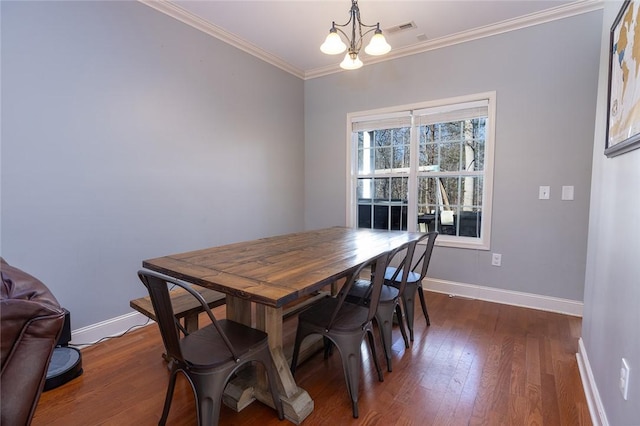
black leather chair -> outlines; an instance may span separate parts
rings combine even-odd
[[[201,426],[217,425],[222,397],[225,386],[230,377],[245,364],[256,361],[264,365],[268,378],[271,393],[280,421],[284,418],[282,403],[277,390],[276,373],[268,344],[268,336],[264,332],[227,319],[217,320],[202,296],[188,285],[177,280],[150,271],[140,270],[138,276],[148,290],[167,355],[172,361],[170,365],[170,379],[160,424],[165,425],[169,412],[178,371],[183,373],[191,385],[195,395],[198,423]],[[190,333],[182,326],[174,314],[169,293],[169,286],[177,286],[183,288],[199,301],[212,323]],[[182,338],[180,332],[184,334]]]
[[[0,422],[2,426],[26,425],[30,424],[45,384],[48,368],[53,352],[63,328],[66,311],[60,305],[48,288],[39,280],[23,271],[8,264],[4,259],[0,258],[0,271],[2,282],[0,289],[0,338],[1,342],[0,359]]]

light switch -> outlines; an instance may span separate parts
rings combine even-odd
[[[574,186],[562,186],[562,194],[561,199],[564,200],[574,200]]]
[[[543,200],[544,199],[549,199],[550,197],[550,187],[548,186],[540,186],[539,189],[539,199]]]

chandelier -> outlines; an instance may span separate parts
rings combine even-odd
[[[386,54],[391,50],[391,46],[387,43],[380,28],[380,24],[370,25],[363,24],[360,19],[360,13],[357,0],[352,0],[352,5],[350,9],[350,19],[344,24],[340,25],[333,22],[329,34],[320,48],[323,53],[331,55],[339,54],[348,49],[343,61],[340,63],[340,67],[347,70],[359,69],[363,64],[358,56],[363,44],[363,37],[372,32],[375,32],[369,43],[365,48],[365,52],[369,55],[376,56]],[[341,34],[346,38],[348,46],[342,41]],[[341,28],[351,32],[351,37],[344,31]],[[365,30],[363,34],[363,27]]]

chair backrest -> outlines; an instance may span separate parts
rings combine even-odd
[[[418,259],[413,266],[411,270],[413,272],[419,273],[421,281],[425,277],[429,266],[431,256],[438,233],[437,231],[432,231],[428,233],[421,239],[419,241],[423,240],[424,238],[428,238],[426,246],[424,251]],[[419,272],[418,270],[418,266],[421,265]]]
[[[139,270],[137,274],[148,291],[157,320],[167,355],[172,358],[183,362],[185,361],[179,344],[180,340],[179,330],[186,335],[188,334],[174,314],[168,287],[173,286],[181,287],[199,301],[203,309],[209,317],[234,359],[239,359],[238,354],[219,324],[204,298],[187,284],[172,278],[151,271]]]
[[[367,319],[362,325],[370,321],[374,318],[380,297],[381,292],[384,281],[384,275],[390,256],[390,252],[386,252],[364,262],[357,267],[349,277],[338,294],[338,303],[334,310],[326,327],[326,330],[330,330],[338,317],[349,291],[353,285],[360,277],[360,275],[365,268],[371,267],[371,279],[372,283],[369,298],[370,301],[368,307],[369,311]]]
[[[400,285],[397,286],[398,290],[398,294],[402,294],[406,285],[410,271],[415,249],[418,242],[425,238],[423,237],[418,240],[409,242],[405,245],[398,248],[391,252],[388,261],[389,265],[398,253],[404,252],[404,257],[396,269],[390,280],[393,282],[398,282],[397,278],[400,272],[402,272],[402,276],[400,280]]]

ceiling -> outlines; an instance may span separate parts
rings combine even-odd
[[[184,0],[160,1],[140,0],[146,4],[259,57],[302,78],[311,78],[339,71],[338,65],[344,55],[329,56],[320,52],[319,47],[328,33],[332,21],[343,25],[349,18],[350,0],[225,0]],[[602,5],[596,0],[394,0],[359,0],[361,21],[369,26],[378,22],[393,50],[383,57],[361,57],[365,65],[423,51],[590,11]],[[416,27],[394,33],[392,28],[413,22]]]

